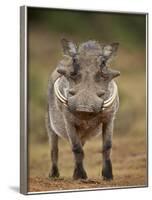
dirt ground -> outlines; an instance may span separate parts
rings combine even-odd
[[[114,180],[110,181],[103,181],[101,177],[101,169],[102,165],[101,154],[101,142],[99,137],[92,140],[87,143],[84,149],[85,151],[85,159],[84,163],[88,176],[88,180],[83,181],[83,180],[76,181],[72,180],[73,166],[73,160],[72,155],[69,144],[64,141],[60,141],[59,163],[60,175],[61,177],[57,179],[51,180],[48,177],[50,163],[49,158],[49,146],[47,143],[35,144],[35,147],[30,149],[30,158],[29,163],[30,167],[29,174],[29,183],[28,188],[29,192],[47,191],[64,190],[94,188],[120,187],[125,186],[143,186],[147,185],[146,152],[146,139],[144,135],[139,135],[141,136],[137,138],[135,134],[123,136],[118,136],[114,137],[113,150],[112,156],[113,164],[113,168]],[[38,150],[41,149],[41,151]]]

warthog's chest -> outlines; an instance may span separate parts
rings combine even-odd
[[[78,129],[86,130],[91,129],[93,129],[99,126],[100,124],[105,122],[108,121],[111,116],[111,113],[109,112],[103,112],[101,113],[100,113],[96,116],[92,118],[87,120],[88,119],[82,120],[84,119],[75,118],[75,124]]]
[[[92,129],[96,127],[101,123],[101,119],[99,118],[93,118],[95,119],[87,120],[82,120],[76,119],[75,124],[78,129],[87,130],[88,129]]]
[[[77,130],[77,132],[81,139],[84,140],[88,139],[94,136],[98,135],[102,133],[102,124],[107,121],[109,120],[110,115],[107,111],[107,113],[101,113],[95,117],[91,119],[87,120],[81,120],[77,118],[75,120],[75,126]]]
[[[81,139],[81,141],[85,141],[97,135],[102,133],[102,123],[100,118],[93,118],[95,119],[87,120],[77,120],[76,119],[75,124],[77,131],[77,133]]]

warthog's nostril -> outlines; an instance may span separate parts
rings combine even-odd
[[[76,93],[75,89],[70,89],[69,92],[70,95],[75,95]]]
[[[98,90],[97,95],[98,97],[102,97],[105,93],[105,91],[103,90],[99,91]]]

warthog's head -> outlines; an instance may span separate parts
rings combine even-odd
[[[99,113],[102,109],[103,104],[107,94],[106,93],[108,90],[108,86],[111,80],[116,77],[120,75],[120,73],[107,67],[107,64],[115,54],[118,48],[118,43],[113,43],[109,45],[103,45],[95,41],[90,41],[83,43],[78,47],[72,42],[63,38],[62,43],[64,54],[63,60],[59,64],[57,71],[64,76],[65,76],[69,83],[69,88],[67,100],[68,107],[70,111],[79,114],[87,114],[91,115],[97,113]]]

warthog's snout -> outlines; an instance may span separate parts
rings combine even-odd
[[[102,111],[103,102],[104,102],[103,100],[95,95],[95,96],[93,95],[89,95],[84,93],[80,95],[73,95],[73,96],[68,98],[68,107],[71,112],[84,115],[94,115]]]

